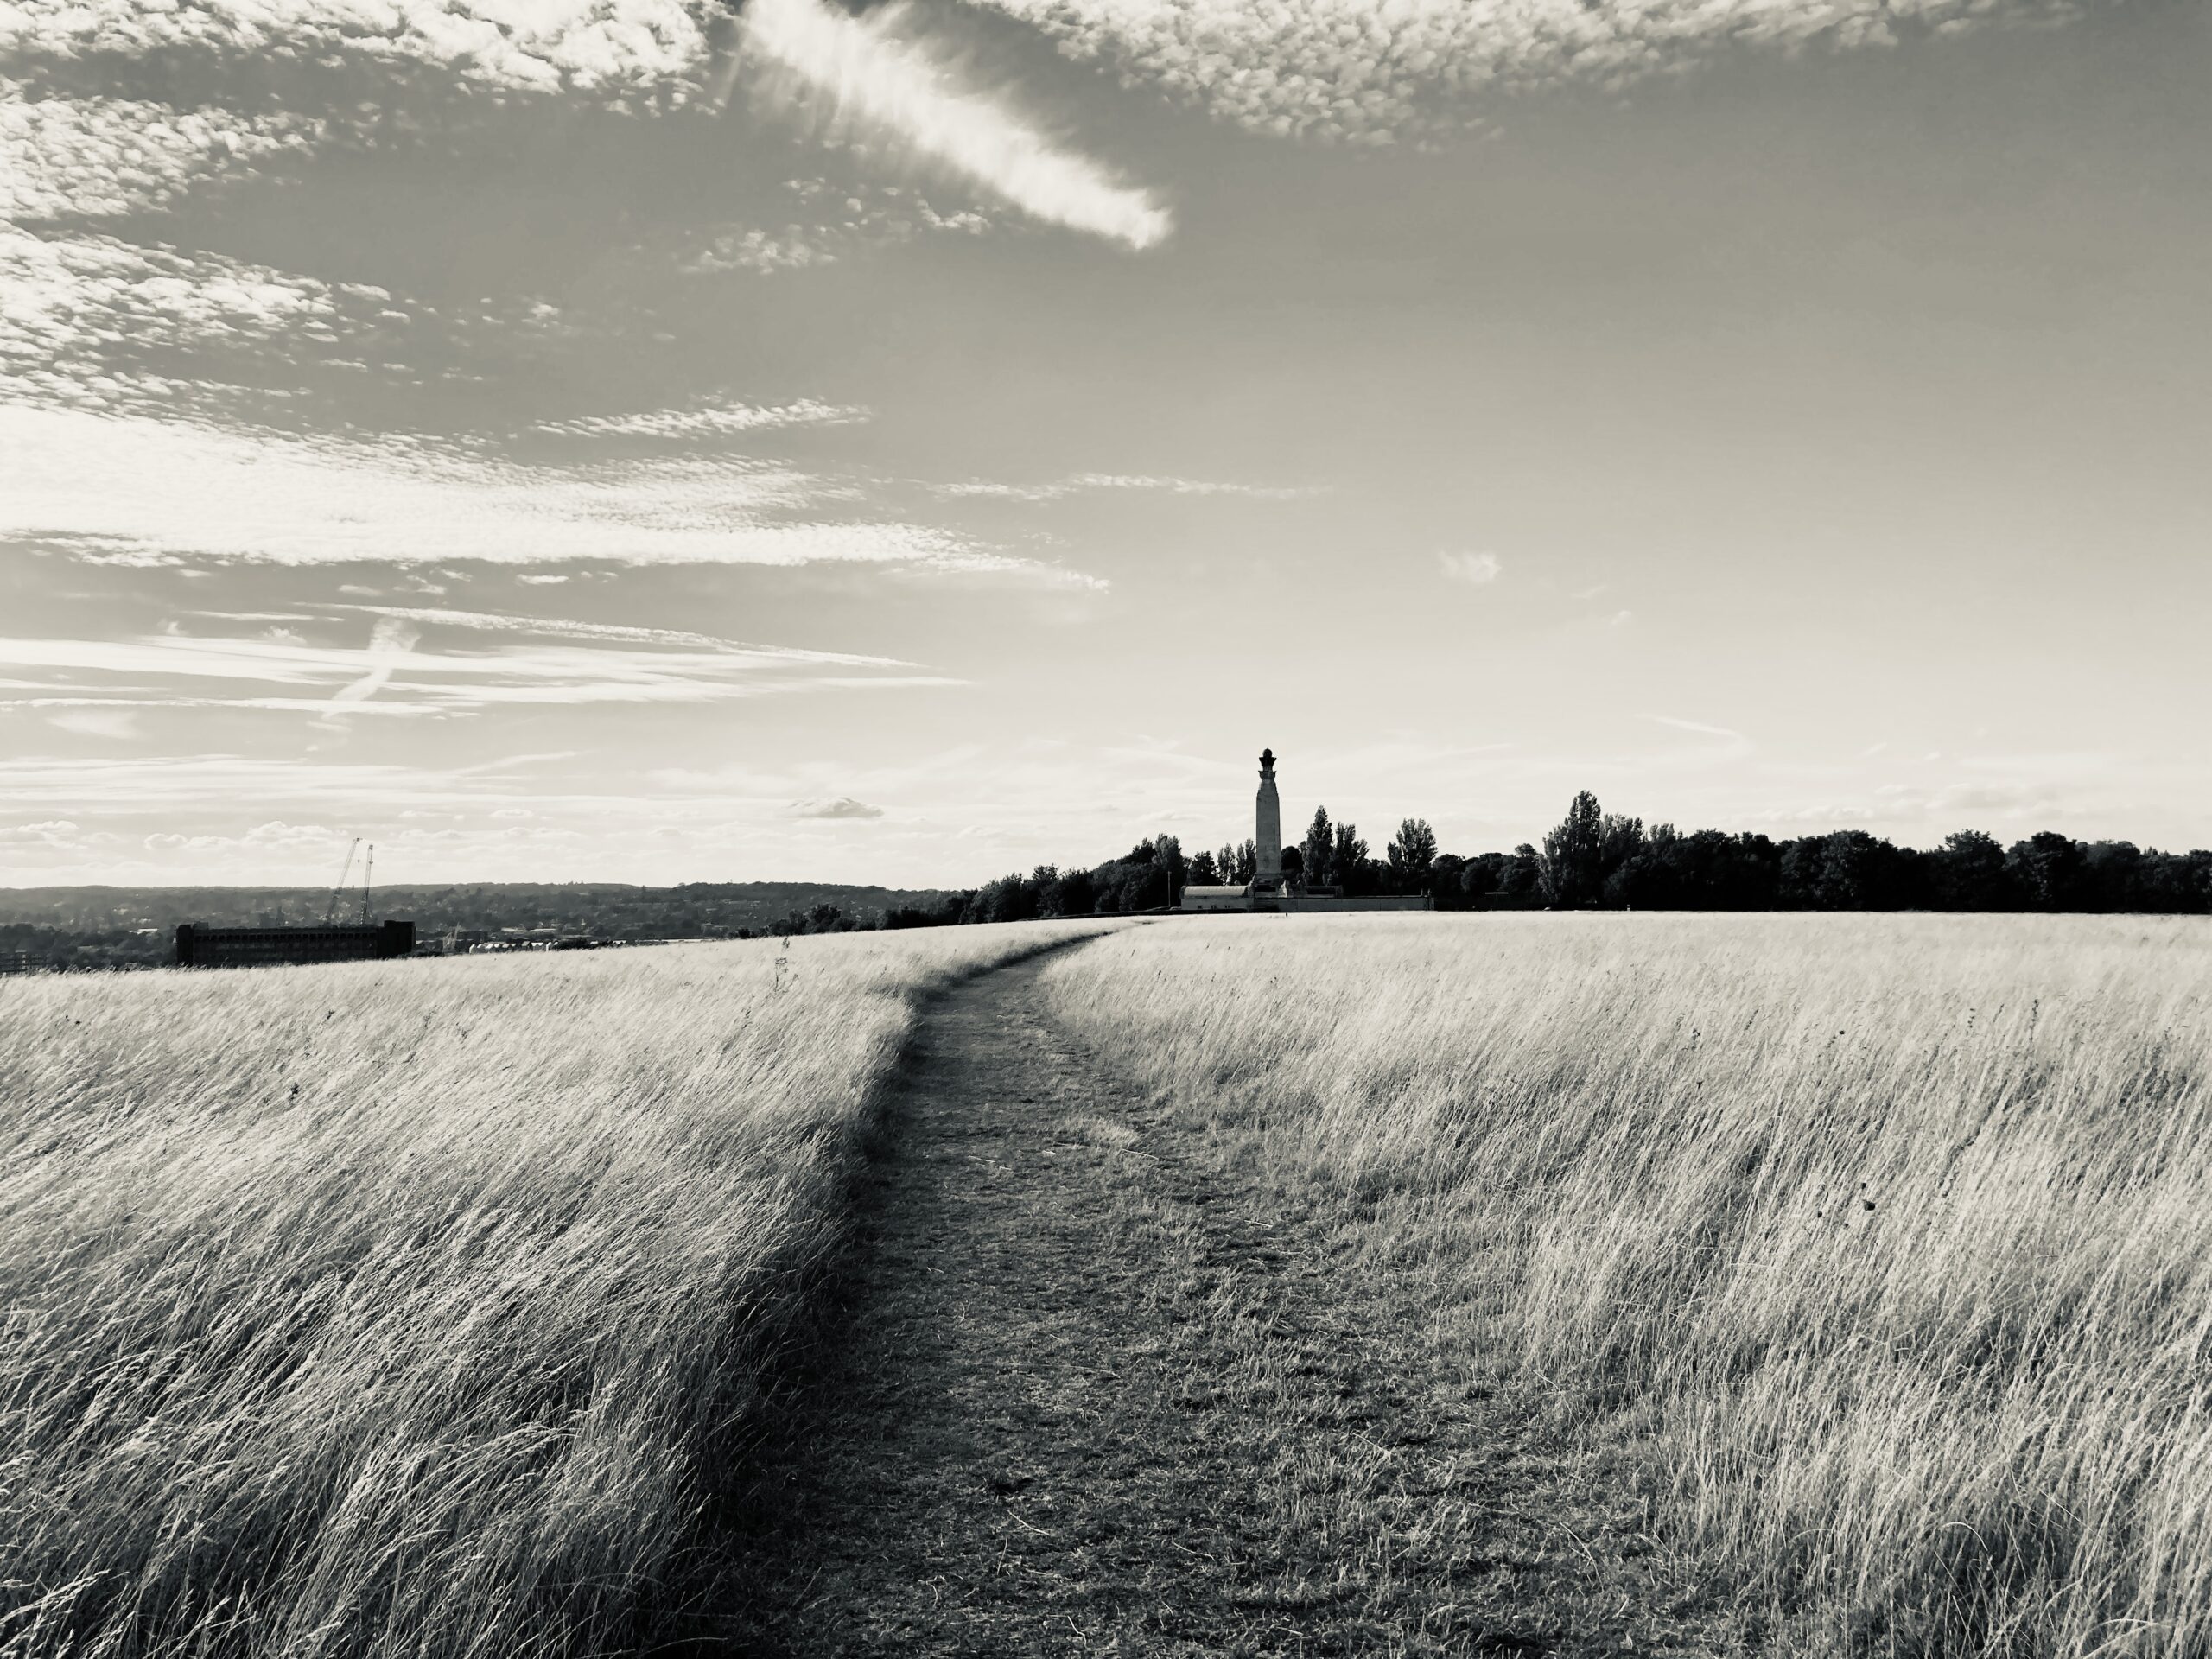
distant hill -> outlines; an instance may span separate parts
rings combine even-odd
[[[689,883],[665,888],[613,883],[486,883],[392,885],[374,889],[370,907],[377,918],[413,919],[423,938],[452,931],[545,930],[607,939],[714,938],[766,930],[817,905],[831,906],[861,923],[872,923],[891,906],[932,906],[948,896],[943,891],[805,882]],[[184,921],[234,926],[321,921],[331,905],[330,889],[297,887],[84,887],[0,888],[0,951],[16,950],[49,965],[168,960],[175,927]],[[357,887],[340,901],[339,915],[359,918],[361,897]]]

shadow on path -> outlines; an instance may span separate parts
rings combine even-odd
[[[1684,1651],[1703,1644],[1654,1604],[1665,1597],[1633,1564],[1643,1549],[1630,1520],[1593,1521],[1523,1414],[1437,1367],[1324,1235],[1212,1162],[1199,1135],[1101,1065],[1049,1020],[1034,960],[959,986],[926,1013],[917,1058],[866,1178],[854,1264],[828,1345],[716,1540],[723,1566],[702,1646],[757,1655],[1217,1654]]]

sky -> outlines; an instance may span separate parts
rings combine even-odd
[[[1377,845],[1414,815],[1463,854],[1537,839],[1579,788],[1643,819],[1791,836],[1858,827],[1926,846],[1956,829],[2212,843],[2212,15],[2198,4],[2037,0],[0,0],[0,885],[328,881],[356,836],[374,841],[380,881],[814,880],[962,886],[1039,862],[1094,863],[1163,831],[1198,848],[1247,836],[1260,749],[1277,752],[1287,830],[1323,804]]]

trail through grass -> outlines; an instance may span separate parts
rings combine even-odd
[[[1221,1166],[1205,1141],[1121,1069],[1122,1043],[1093,1051],[1047,1016],[1034,963],[966,983],[932,1006],[880,1160],[870,1163],[836,1340],[760,1459],[757,1486],[729,1508],[729,1573],[687,1654],[778,1654],[785,1659],[1096,1654],[1195,1659],[1229,1656],[1548,1654],[1571,1659],[1729,1652],[1726,1632],[1575,1439],[1552,1434],[1521,1402],[1465,1377],[1402,1320],[1404,1289],[1338,1246],[1332,1218]]]

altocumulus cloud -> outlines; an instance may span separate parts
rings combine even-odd
[[[1825,44],[1845,48],[1894,43],[1909,30],[1954,32],[2011,18],[2045,21],[2075,15],[2077,0],[1521,0],[1510,6],[1460,0],[981,0],[1052,34],[1070,54],[1108,60],[1130,79],[1154,81],[1231,121],[1277,134],[1372,142],[1466,120],[1475,97],[1575,79],[1611,86],[1686,66],[1705,54],[1735,44],[1789,50]]]
[[[679,0],[531,0],[529,4],[453,3],[451,0],[0,0],[0,53],[160,58],[194,50],[231,58],[270,54],[296,59],[366,57],[435,65],[458,79],[506,90],[598,89],[681,76],[702,60],[706,47],[698,25]]]

